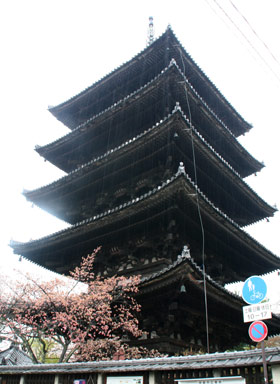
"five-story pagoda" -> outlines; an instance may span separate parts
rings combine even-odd
[[[243,178],[259,171],[264,166],[251,156],[236,138],[252,128],[228,102],[186,52],[169,26],[165,33],[136,56],[76,96],[49,111],[70,129],[70,133],[45,146],[36,148],[37,153],[67,173],[63,178],[38,189],[25,192],[26,198],[42,208],[71,224],[69,228],[37,240],[24,243],[12,242],[14,252],[54,271],[66,274],[97,246],[102,246],[95,263],[96,273],[105,276],[120,274],[127,275],[142,274],[138,300],[142,305],[141,323],[148,337],[134,342],[172,354],[187,350],[192,351],[205,350],[207,343],[211,351],[223,350],[243,341],[248,342],[247,326],[242,323],[242,300],[224,289],[224,284],[244,279],[251,275],[266,273],[280,267],[280,259],[248,235],[242,227],[273,215],[276,210],[265,202],[244,182]],[[271,334],[279,333],[280,321],[274,318],[270,321],[269,330]]]

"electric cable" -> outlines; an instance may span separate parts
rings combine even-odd
[[[262,55],[252,43],[242,30],[239,27],[236,23],[224,9],[216,0],[212,0],[220,10],[230,22],[243,38],[249,46],[263,63],[270,71],[279,82],[280,82],[280,78],[278,75],[263,56]],[[214,12],[217,16],[217,12],[210,5],[208,0],[205,0],[208,5]]]
[[[262,44],[268,52],[273,59],[278,65],[280,68],[280,63],[272,52],[268,46],[260,37],[255,30],[251,25],[248,20],[240,11],[233,2],[232,0],[229,0],[232,6],[236,11],[242,18],[248,26],[252,32],[256,37]]]
[[[201,229],[202,241],[202,248],[201,252],[202,256],[202,261],[203,283],[204,300],[205,310],[205,320],[206,334],[207,348],[207,352],[210,353],[209,340],[209,325],[208,312],[207,291],[206,280],[205,257],[205,235],[203,222],[201,212],[198,192],[196,190],[196,202],[199,220]],[[197,171],[195,151],[194,144],[193,133],[192,118],[190,105],[189,100],[187,87],[185,81],[184,86],[185,94],[186,98],[189,117],[190,132],[192,152],[193,161],[194,177],[194,181],[196,189],[198,188],[197,179]],[[184,62],[181,48],[178,45],[182,64],[184,77],[185,75],[185,64]]]

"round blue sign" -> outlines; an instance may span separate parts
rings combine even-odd
[[[242,296],[245,302],[249,304],[257,304],[261,302],[261,301],[265,299],[267,292],[267,287],[266,283],[263,278],[262,278],[258,276],[252,276],[246,280],[243,286],[242,292]]]

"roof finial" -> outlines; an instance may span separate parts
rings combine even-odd
[[[151,15],[149,18],[149,26],[147,40],[147,46],[149,46],[154,40],[154,29],[153,18]]]

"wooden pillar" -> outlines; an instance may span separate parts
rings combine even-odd
[[[25,376],[23,375],[20,376],[20,380],[19,384],[25,384]]]

